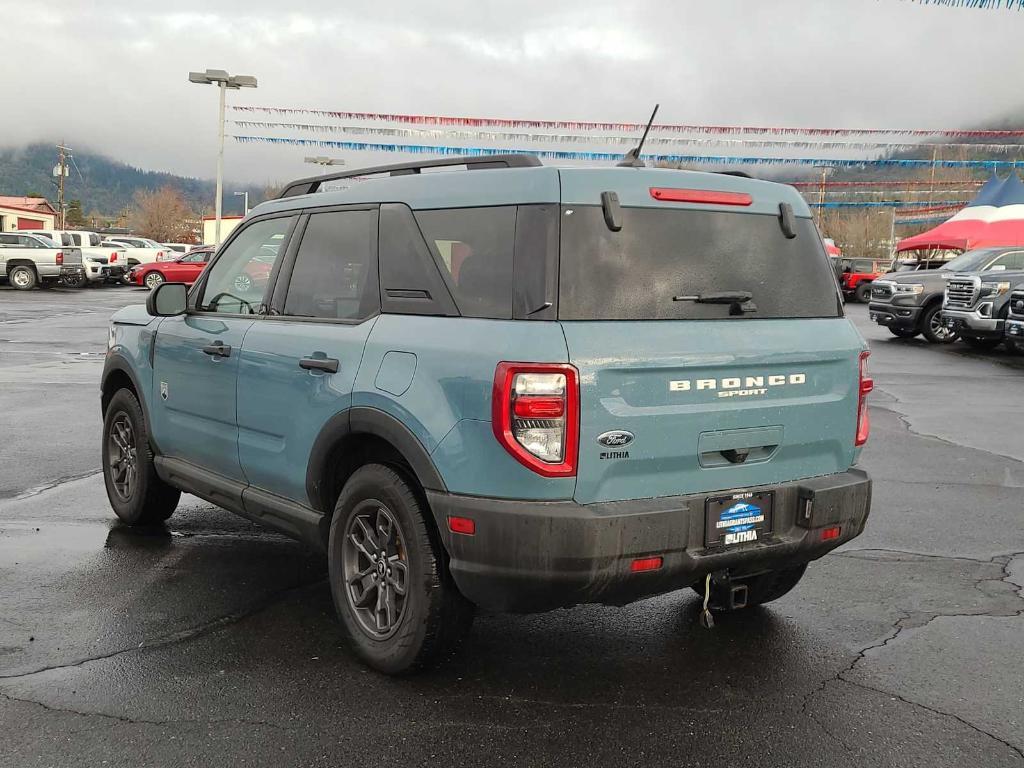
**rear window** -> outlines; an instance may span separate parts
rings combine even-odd
[[[707,211],[623,208],[621,232],[612,232],[607,227],[600,207],[562,206],[558,317],[568,320],[756,319],[838,317],[840,313],[833,271],[811,219],[795,218],[796,238],[786,239],[775,215]],[[739,307],[693,301],[694,297],[724,292],[748,292],[752,296],[741,314],[730,314]]]

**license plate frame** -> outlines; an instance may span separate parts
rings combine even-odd
[[[707,497],[705,501],[705,537],[705,547],[731,548],[741,545],[762,541],[773,530],[775,498],[775,492],[770,490],[764,491],[742,491],[734,493]]]

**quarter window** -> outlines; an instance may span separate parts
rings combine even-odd
[[[352,210],[310,214],[296,257],[285,300],[284,315],[328,319],[361,320],[378,313],[380,304],[375,249],[377,211],[367,210]]]
[[[202,311],[235,314],[254,314],[258,312],[275,264],[288,233],[294,221],[294,217],[282,217],[256,221],[246,227],[233,238],[210,269],[196,307]]]
[[[437,262],[450,287],[459,310],[463,316],[502,319],[512,319],[513,260],[516,207],[506,206],[422,211],[416,212],[416,219]]]

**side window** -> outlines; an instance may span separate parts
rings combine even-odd
[[[95,234],[88,235],[89,245],[93,247],[99,246],[101,242],[101,238]]]
[[[289,281],[283,312],[284,315],[330,319],[361,320],[376,314],[380,305],[375,248],[377,213],[371,210],[352,210],[310,214]]]
[[[71,244],[75,246],[82,246],[82,240],[81,235],[77,234],[70,235],[71,240]]]
[[[512,319],[513,258],[515,231],[516,208],[512,206],[418,211],[415,215],[423,234],[451,288],[457,306],[463,316],[502,319]]]
[[[1008,270],[1024,269],[1024,251],[1017,251],[1004,254],[994,261],[989,267],[989,269],[996,266],[1001,266]]]
[[[69,247],[75,245],[80,244],[75,242],[69,234],[61,233],[60,238],[61,245]]]
[[[19,238],[17,236],[0,234],[0,247],[13,247],[17,246],[19,242]]]
[[[19,244],[21,247],[32,248],[41,248],[46,247],[33,237],[25,236],[19,236]]]
[[[236,314],[255,314],[262,302],[275,263],[280,254],[285,238],[295,219],[291,216],[259,220],[246,227],[233,238],[207,273],[208,277],[197,300],[196,308],[202,311]]]

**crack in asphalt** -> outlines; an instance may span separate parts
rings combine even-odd
[[[49,672],[80,667],[90,663],[109,659],[122,655],[145,650],[163,648],[192,641],[253,616],[265,610],[292,594],[326,582],[326,578],[322,576],[313,581],[305,582],[272,594],[240,611],[224,615],[208,622],[167,635],[152,642],[144,641],[140,644],[92,656],[61,664],[43,667],[26,672],[9,675],[0,675],[0,681],[10,681],[19,680]]]
[[[0,492],[0,501],[5,500],[10,500],[17,501],[33,497],[39,495],[48,491],[56,489],[65,484],[90,477],[102,473],[102,468],[96,468],[75,475],[63,476],[51,481],[30,488],[20,492],[14,491]]]

